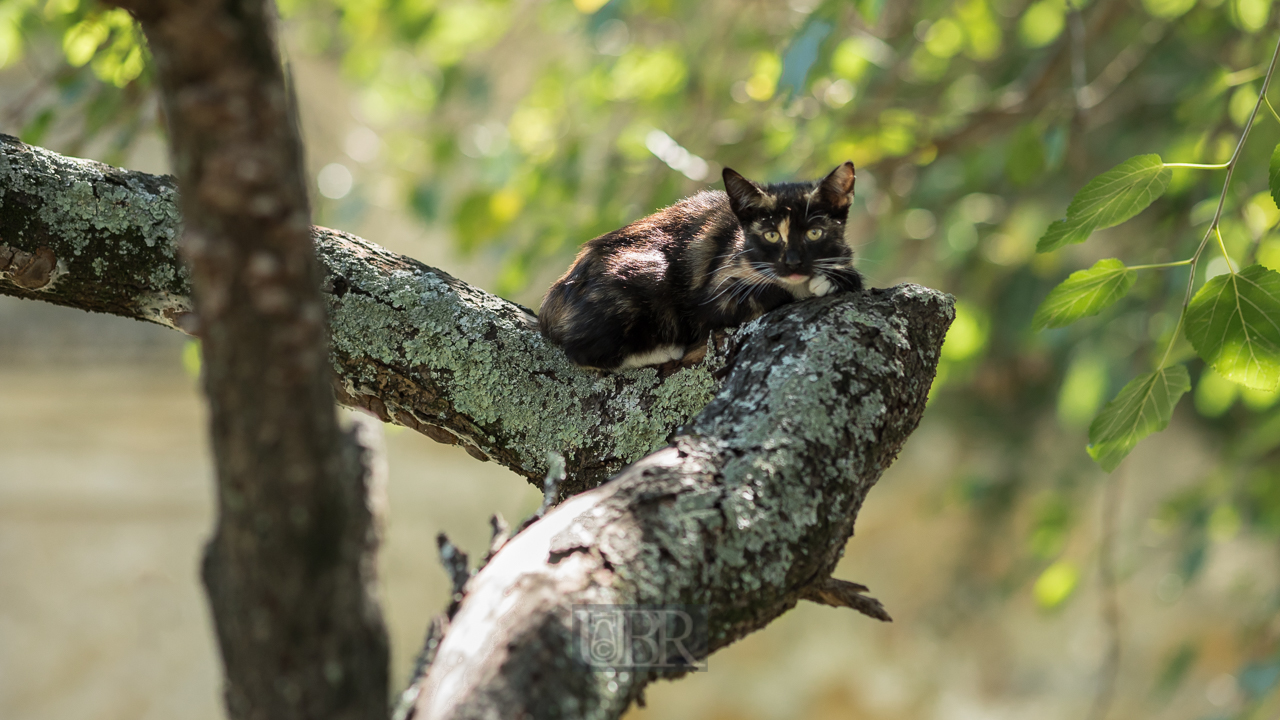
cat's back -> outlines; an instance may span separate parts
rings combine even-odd
[[[724,191],[703,191],[584,244],[570,269],[548,289],[539,314],[539,322],[544,335],[565,349],[576,364],[594,367],[615,367],[627,356],[646,353],[654,343],[681,347],[689,330],[682,318],[687,314],[692,280],[717,252],[716,247],[731,241],[741,230]],[[630,344],[623,337],[642,339]]]
[[[727,196],[723,191],[707,190],[681,200],[648,216],[635,221],[619,229],[596,238],[585,244],[579,260],[586,251],[606,253],[634,250],[656,249],[662,251],[672,259],[691,242],[710,233],[720,234],[737,228],[738,222],[730,208]]]

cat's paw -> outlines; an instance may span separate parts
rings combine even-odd
[[[815,275],[810,279],[808,287],[813,296],[818,297],[822,297],[834,291],[835,285],[823,275]]]

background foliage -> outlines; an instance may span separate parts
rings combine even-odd
[[[295,57],[334,61],[358,94],[358,127],[344,138],[347,157],[317,174],[319,220],[349,228],[387,198],[446,235],[461,256],[498,266],[492,290],[533,303],[583,242],[715,182],[724,164],[761,181],[820,176],[847,158],[858,166],[856,222],[861,267],[876,286],[911,280],[953,292],[960,308],[933,392],[931,416],[960,441],[959,461],[933,480],[986,528],[956,571],[953,593],[961,615],[1029,593],[1045,614],[1067,605],[1086,575],[1113,552],[1103,537],[1089,537],[1087,553],[1067,551],[1085,531],[1092,489],[1123,477],[1121,461],[1140,436],[1173,420],[1200,438],[1214,460],[1196,484],[1172,490],[1128,534],[1153,533],[1160,552],[1133,557],[1129,564],[1168,562],[1179,587],[1195,584],[1214,544],[1240,537],[1280,540],[1280,410],[1274,358],[1259,366],[1270,381],[1239,384],[1204,363],[1195,316],[1180,324],[1185,291],[1255,279],[1264,290],[1280,265],[1280,212],[1268,184],[1268,164],[1280,138],[1280,120],[1262,107],[1227,190],[1217,238],[1194,268],[1125,269],[1181,261],[1197,253],[1218,207],[1224,172],[1163,163],[1226,164],[1255,108],[1275,40],[1275,14],[1268,0],[981,0],[737,2],[733,1],[281,0],[281,9]],[[95,141],[105,161],[120,163],[140,130],[160,122],[140,34],[126,15],[77,0],[5,0],[0,7],[0,66],[28,63],[43,81],[29,95],[5,100],[3,121],[34,145],[58,131],[68,152]],[[1234,718],[1276,713],[1280,658],[1280,588],[1267,587],[1236,618]],[[1101,217],[1089,210],[1086,183],[1130,158],[1128,169],[1160,187]],[[1197,637],[1176,638],[1153,679],[1152,703],[1176,689],[1202,653]],[[1094,417],[1126,429],[1093,437],[1098,462],[1120,470],[1109,481],[1085,451]],[[1144,397],[1161,414],[1125,416]],[[1280,323],[1262,299],[1254,324]]]

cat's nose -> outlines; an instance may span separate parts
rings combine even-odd
[[[788,248],[784,256],[784,260],[785,264],[788,269],[797,269],[801,264],[801,259],[798,253],[793,249]]]

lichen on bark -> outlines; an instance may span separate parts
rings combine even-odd
[[[564,496],[595,486],[630,462],[665,443],[672,432],[704,406],[721,385],[715,375],[726,360],[728,344],[717,346],[705,363],[662,376],[651,368],[604,376],[578,369],[544,341],[532,323],[530,311],[424,265],[346,233],[315,227],[312,233],[325,276],[324,289],[330,315],[335,380],[340,402],[369,409],[384,420],[409,426],[441,442],[461,444],[476,457],[496,461],[540,484],[548,449],[565,455],[570,476],[561,489]],[[42,248],[54,255],[55,279],[34,289],[10,272],[0,271],[0,293],[149,321],[199,335],[199,320],[191,312],[189,276],[177,256],[181,225],[174,179],[64,157],[0,134],[0,245],[33,255]]]
[[[571,622],[574,608],[589,604],[654,606],[701,605],[709,610],[705,655],[763,626],[802,599],[822,598],[868,490],[894,457],[922,414],[945,332],[954,314],[950,296],[914,286],[890,288],[787,305],[744,327],[734,337],[737,354],[715,399],[673,437],[670,445],[644,457],[602,487],[572,498],[506,545],[472,580],[419,688],[417,720],[531,716],[543,718],[618,718],[651,680],[682,674],[683,669],[640,667],[606,676],[565,650],[582,639]],[[538,685],[576,689],[544,699]],[[856,600],[886,616],[874,599],[858,596]],[[834,583],[853,595],[856,583]]]

